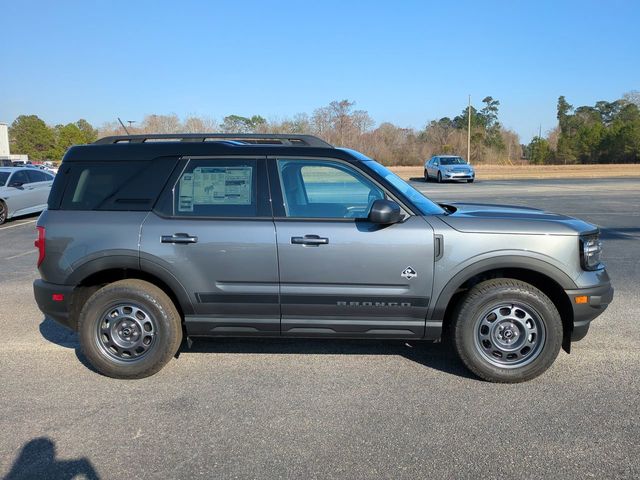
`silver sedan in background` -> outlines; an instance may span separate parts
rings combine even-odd
[[[45,171],[35,168],[7,167],[0,167],[0,224],[13,217],[41,212],[46,209],[49,193],[55,176]]]
[[[472,166],[465,161],[462,157],[450,155],[438,155],[425,162],[424,169],[424,178],[426,182],[434,178],[438,183],[448,180],[466,180],[469,184],[475,180],[475,172]]]

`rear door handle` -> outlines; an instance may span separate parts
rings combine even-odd
[[[186,244],[197,243],[199,237],[190,235],[186,233],[176,233],[172,235],[165,235],[161,236],[161,243]]]
[[[291,244],[298,244],[310,246],[315,246],[324,245],[329,243],[329,239],[321,237],[317,235],[306,235],[303,237],[291,237]]]

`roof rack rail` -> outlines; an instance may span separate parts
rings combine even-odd
[[[114,136],[109,136],[96,140],[94,144],[140,143],[159,141],[205,142],[208,141],[224,141],[237,142],[240,144],[276,144],[290,146],[301,146],[325,148],[333,148],[333,146],[317,137],[311,135],[293,134],[233,134],[219,133],[183,134],[177,133],[175,134],[149,134]]]

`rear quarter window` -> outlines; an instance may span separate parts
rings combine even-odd
[[[64,179],[64,189],[60,202],[60,209],[69,210],[146,211],[151,210],[174,167],[177,161],[168,159],[162,159],[151,161],[133,161],[72,163],[61,168]],[[61,181],[54,184],[54,189],[59,189]]]

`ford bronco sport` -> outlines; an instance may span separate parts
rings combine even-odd
[[[203,336],[250,336],[450,340],[464,364],[480,378],[498,382],[521,382],[540,375],[553,363],[562,346],[568,353],[571,343],[584,337],[592,320],[604,311],[614,294],[600,257],[599,229],[583,221],[530,208],[471,204],[437,205],[378,163],[357,152],[332,146],[317,138],[304,135],[250,135],[194,134],[109,137],[90,145],[72,147],[65,156],[44,211],[37,222],[40,278],[34,282],[35,298],[43,313],[78,332],[85,357],[100,373],[117,378],[141,378],[157,372],[178,352],[182,339]]]

